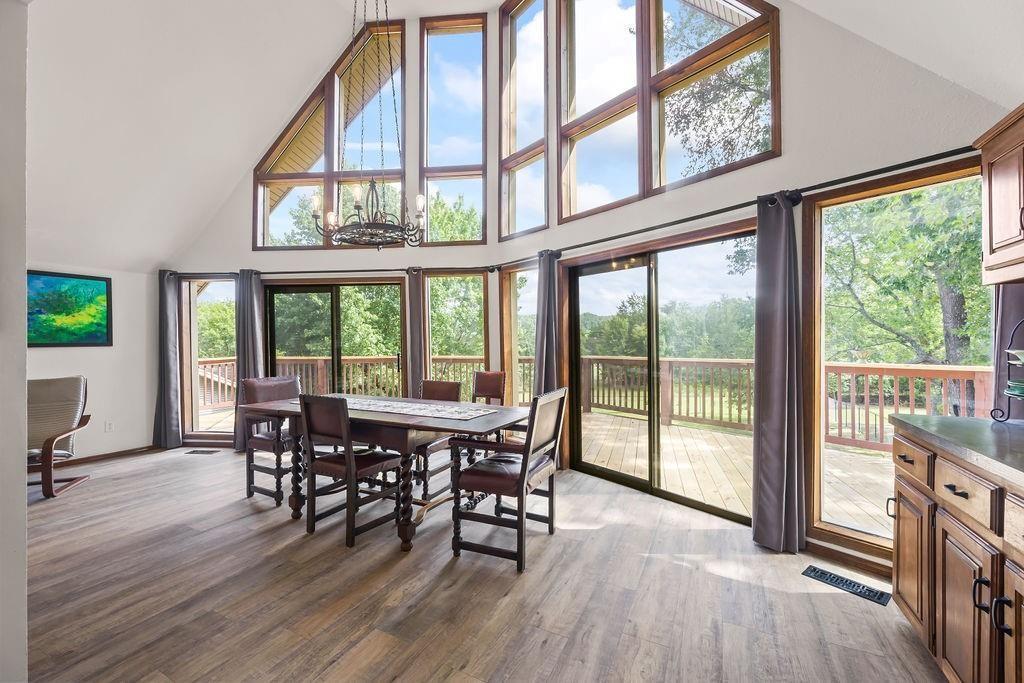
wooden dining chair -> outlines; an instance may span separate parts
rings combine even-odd
[[[549,535],[555,531],[555,476],[566,400],[566,389],[562,388],[534,398],[531,405],[524,442],[492,441],[455,437],[450,440],[452,455],[453,524],[452,548],[455,558],[464,550],[515,560],[520,573],[526,568],[526,519],[546,523]],[[516,550],[463,541],[461,535],[461,521],[470,521],[517,529]],[[469,491],[494,495],[496,499],[495,515],[490,515],[462,509],[461,491]],[[548,498],[548,512],[546,516],[526,511],[527,499],[532,492]],[[459,449],[487,451],[491,454],[461,470],[461,458],[456,455]],[[502,496],[515,497],[518,506],[514,509],[502,505]],[[547,479],[547,489],[538,488]],[[511,520],[503,515],[515,516]]]
[[[347,399],[342,397],[301,395],[300,405],[306,469],[306,515],[307,533],[314,533],[316,522],[343,510],[346,512],[346,546],[354,546],[356,536],[388,522],[397,520],[400,507],[399,485],[400,455],[377,449],[370,450],[356,449],[352,440]],[[394,505],[390,512],[357,526],[356,519],[358,511],[366,505],[387,498],[394,498]],[[317,501],[320,497],[345,492],[346,502],[317,513]],[[317,476],[330,477],[331,483],[317,487]],[[394,483],[388,482],[387,473],[395,473]],[[317,446],[329,446],[332,450],[318,451]],[[361,481],[374,488],[359,489]]]
[[[502,371],[475,371],[473,378],[472,402],[476,402],[481,399],[488,404],[495,400],[500,406],[504,401],[506,374]]]
[[[450,469],[450,462],[446,459],[443,464],[432,469],[430,467],[431,456],[438,453],[450,454],[449,443],[450,437],[446,436],[431,442],[420,446],[415,450],[416,464],[414,475],[421,486],[421,499],[429,501],[446,493],[451,487],[443,487],[434,492],[429,491],[429,483],[430,477],[444,472]],[[426,399],[458,402],[461,394],[461,383],[456,381],[424,380],[421,385],[420,398]]]
[[[290,466],[283,466],[282,455],[293,450],[295,435],[290,434],[283,418],[264,416],[256,417],[246,417],[246,497],[251,498],[257,493],[274,499],[276,506],[280,506],[284,500],[283,485],[284,477],[290,474]],[[272,401],[298,399],[301,392],[300,378],[295,376],[242,379],[239,405]],[[275,489],[271,490],[255,484],[255,473],[267,474],[274,477]],[[256,451],[273,453],[276,462],[273,467],[257,464],[255,460]]]

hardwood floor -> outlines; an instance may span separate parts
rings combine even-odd
[[[401,553],[393,527],[385,526],[359,537],[355,548],[345,549],[341,516],[322,522],[314,536],[304,534],[304,525],[264,498],[244,499],[243,458],[221,450],[213,455],[186,455],[180,450],[97,463],[87,467],[93,478],[66,496],[29,505],[30,672],[32,680],[568,680],[940,680],[933,662],[893,603],[884,608],[799,575],[807,563],[836,568],[817,557],[768,554],[750,543],[750,529],[573,471],[558,474],[558,531],[553,537],[536,524],[528,531],[527,572],[518,576],[513,562],[467,553],[453,560],[450,548],[450,516],[445,508],[429,513],[409,553]],[[467,538],[515,540],[510,531],[465,523]],[[882,588],[885,584],[841,568],[841,572]]]

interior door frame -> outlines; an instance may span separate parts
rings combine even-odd
[[[569,404],[572,408],[563,437],[560,467],[568,467],[702,511],[746,525],[751,525],[751,518],[656,487],[652,482],[653,472],[660,471],[659,442],[660,374],[658,370],[658,336],[656,276],[656,252],[756,234],[756,216],[746,218],[634,244],[627,245],[560,260],[558,264],[558,288],[560,309],[558,313],[558,376],[560,385],[568,388]],[[579,371],[577,334],[578,314],[576,282],[579,266],[638,256],[654,257],[655,268],[648,265],[648,356],[649,370],[648,395],[649,475],[646,481],[640,480],[582,462],[580,423],[576,408],[579,404]]]
[[[265,366],[268,373],[275,364],[274,337],[273,297],[274,293],[329,293],[331,297],[331,355],[333,371],[329,379],[331,393],[337,390],[337,362],[341,357],[338,330],[340,323],[340,305],[339,288],[346,286],[373,285],[390,285],[399,287],[401,319],[401,351],[400,368],[403,396],[409,396],[409,379],[406,367],[408,360],[409,329],[408,322],[409,316],[407,290],[407,280],[403,277],[394,277],[307,279],[291,279],[265,280],[265,304],[264,311],[265,333]]]

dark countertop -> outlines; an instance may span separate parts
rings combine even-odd
[[[914,437],[930,443],[978,467],[991,472],[1019,486],[1024,487],[1024,421],[1011,420],[1005,423],[999,423],[987,418],[970,418],[901,414],[889,415],[890,423]]]

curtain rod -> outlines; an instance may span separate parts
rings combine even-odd
[[[970,153],[976,151],[974,147],[966,146],[883,167],[826,181],[789,191],[797,196],[820,190],[844,185],[869,178],[881,176],[914,167]],[[631,237],[728,213],[756,206],[757,198],[732,205],[618,234],[587,241],[564,247],[556,251],[563,252],[576,250]],[[278,271],[265,271],[263,275],[322,274],[367,273],[391,273],[406,272],[406,268],[392,268],[388,269],[357,269]],[[535,260],[536,256],[530,256],[483,267],[471,268],[444,268],[449,271],[474,271],[485,270],[489,272]]]

